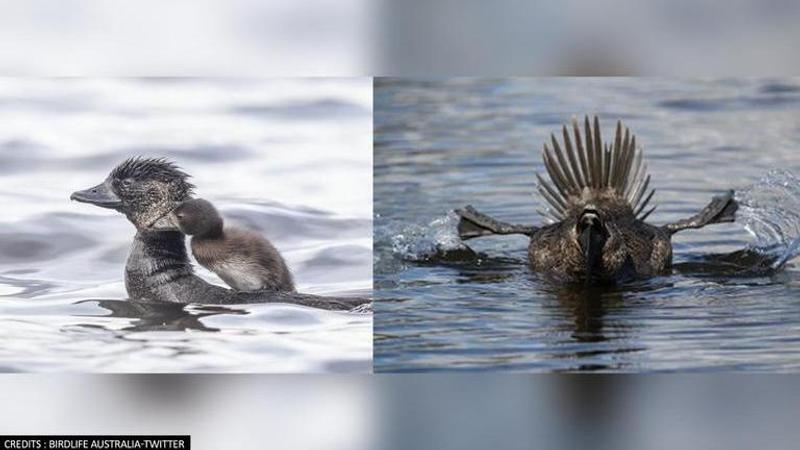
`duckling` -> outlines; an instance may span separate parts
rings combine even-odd
[[[458,226],[459,234],[463,240],[495,234],[521,234],[529,236],[528,257],[530,268],[560,281],[594,284],[618,283],[635,278],[642,278],[670,273],[672,260],[671,235],[683,230],[701,228],[708,225],[734,221],[738,205],[731,190],[715,198],[695,216],[659,227],[645,222],[656,207],[647,208],[656,190],[648,188],[650,180],[641,149],[636,147],[636,137],[618,121],[613,143],[604,145],[601,136],[599,121],[595,115],[592,127],[587,116],[584,120],[583,135],[576,119],[572,120],[574,147],[566,126],[562,127],[564,151],[551,133],[552,150],[544,143],[543,158],[550,182],[536,174],[539,192],[549,206],[548,214],[555,223],[543,226],[529,226],[504,223],[479,212],[470,206],[455,211],[461,217]]]
[[[217,210],[209,201],[197,198],[185,201],[169,214],[169,220],[186,235],[192,236],[190,245],[194,256],[201,265],[214,272],[229,285],[238,291],[253,291],[266,290],[291,292],[295,289],[292,276],[284,260],[276,248],[264,237],[253,231],[232,227],[223,227],[223,220]]]
[[[114,168],[102,183],[70,194],[72,200],[114,210],[124,214],[135,227],[136,232],[125,267],[125,286],[130,300],[138,302],[158,302],[210,304],[286,303],[330,310],[352,310],[356,308],[368,309],[371,302],[369,298],[321,296],[291,292],[241,292],[210,284],[195,274],[187,253],[184,234],[173,225],[161,220],[182,203],[192,197],[194,186],[189,181],[189,175],[178,167],[174,162],[161,158],[133,157],[124,161]]]

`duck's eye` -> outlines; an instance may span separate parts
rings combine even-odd
[[[132,186],[133,184],[133,180],[130,178],[126,178],[121,181],[121,185],[126,188],[128,188]]]

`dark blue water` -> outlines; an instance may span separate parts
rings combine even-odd
[[[543,371],[795,371],[800,369],[800,276],[791,261],[783,271],[752,270],[721,271],[705,263],[704,255],[730,252],[756,246],[772,246],[771,254],[782,254],[796,236],[800,219],[792,216],[799,189],[790,173],[800,173],[800,80],[725,80],[581,79],[438,80],[428,81],[378,80],[375,93],[375,310],[375,371],[478,370]],[[676,273],[615,288],[585,290],[569,288],[540,279],[526,267],[527,237],[494,237],[471,240],[468,244],[482,255],[476,262],[427,261],[435,247],[459,248],[450,210],[469,204],[499,219],[521,224],[540,224],[544,220],[535,212],[546,205],[535,192],[534,171],[545,173],[541,160],[541,144],[574,115],[598,114],[607,140],[617,119],[623,119],[643,146],[658,208],[648,221],[659,225],[695,214],[715,195],[733,187],[747,204],[740,212],[740,222],[680,233],[673,239]],[[770,187],[781,186],[785,192],[770,197]],[[773,169],[789,170],[788,174],[767,174]]]
[[[172,158],[192,176],[198,195],[214,202],[227,221],[261,231],[284,254],[301,292],[329,295],[366,296],[372,289],[371,150],[371,80],[211,80],[193,79],[91,80],[0,79],[0,314],[0,371],[121,371],[125,372],[204,371],[279,372],[370,371],[372,315],[331,312],[286,305],[196,306],[141,309],[126,301],[123,272],[134,228],[120,213],[69,201],[70,192],[97,184],[124,158],[140,154]],[[196,265],[199,274],[211,282],[224,285],[214,274]]]

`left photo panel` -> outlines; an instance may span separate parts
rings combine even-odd
[[[84,79],[0,78],[0,301],[0,372],[222,372],[279,373],[372,372],[372,82],[371,78],[247,79],[158,78],[128,79]]]

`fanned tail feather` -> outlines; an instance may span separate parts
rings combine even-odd
[[[646,209],[656,190],[649,188],[650,179],[641,149],[636,149],[636,137],[618,120],[613,144],[603,144],[598,119],[595,115],[592,125],[587,115],[584,120],[584,131],[582,136],[577,119],[572,118],[573,137],[572,141],[566,125],[562,127],[563,149],[553,133],[551,136],[551,148],[545,142],[543,152],[543,159],[550,181],[545,181],[537,172],[538,190],[549,205],[549,212],[555,220],[562,220],[567,209],[581,199],[586,188],[596,192],[605,192],[623,199],[628,202],[638,219],[643,220],[652,213],[655,208]]]

